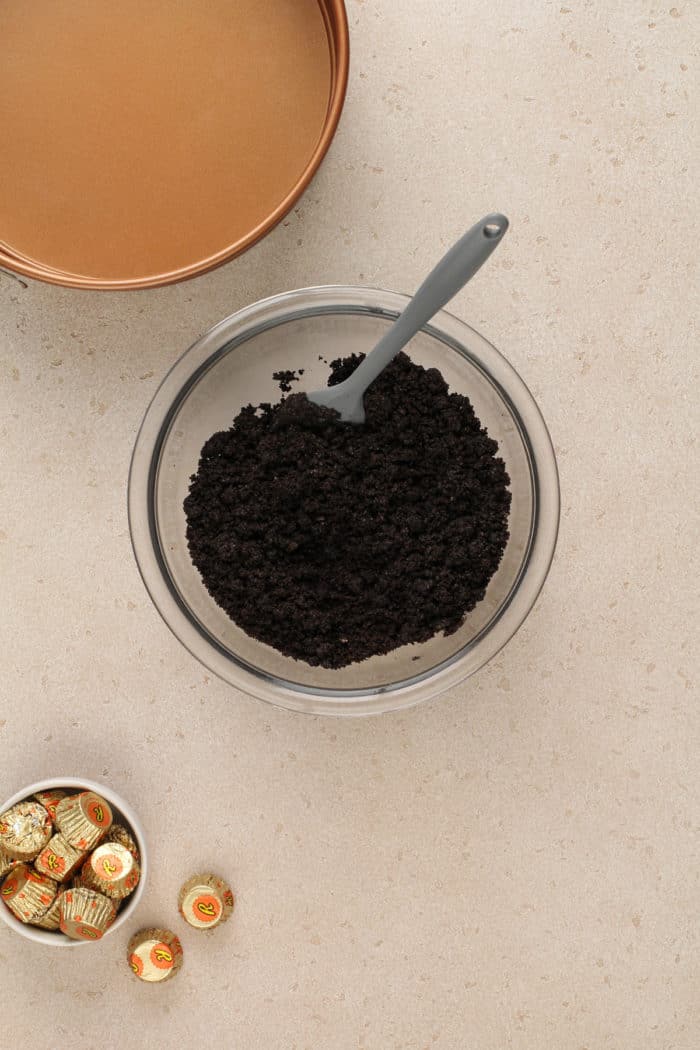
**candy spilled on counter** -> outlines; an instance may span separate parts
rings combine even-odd
[[[178,908],[181,915],[190,926],[199,929],[211,929],[226,922],[230,917],[234,908],[234,897],[230,886],[221,878],[212,874],[206,873],[193,876],[181,888],[178,900]]]
[[[181,968],[183,961],[183,952],[181,943],[177,935],[167,929],[152,928],[139,931],[130,940],[127,949],[127,960],[135,976],[147,983],[162,983],[172,978]]]

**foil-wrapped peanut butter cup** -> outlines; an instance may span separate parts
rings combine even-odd
[[[91,791],[86,791],[76,795],[67,797],[60,802],[56,811],[56,821],[58,829],[71,846],[85,852],[94,849],[101,841],[112,825],[112,812],[107,802],[97,794]]]
[[[85,857],[85,853],[75,848],[68,843],[61,833],[56,833],[35,860],[34,865],[37,871],[60,883],[65,882],[70,879]]]
[[[56,810],[58,805],[63,799],[67,797],[67,791],[60,789],[54,789],[45,791],[37,792],[33,798],[45,807],[54,825],[56,820]]]
[[[140,867],[134,855],[124,846],[116,842],[107,842],[100,845],[88,857],[81,871],[81,879],[84,885],[101,893],[114,900],[120,901],[128,896],[137,886],[140,876]]]
[[[114,903],[101,894],[86,888],[67,889],[61,896],[60,930],[67,936],[76,940],[100,940],[117,915]]]
[[[0,888],[0,898],[18,920],[24,923],[30,923],[44,916],[55,901],[58,891],[57,884],[51,879],[36,872],[25,863],[20,863],[5,878]]]
[[[0,879],[10,872],[11,869],[21,863],[20,861],[15,858],[11,857],[0,848]]]
[[[103,843],[114,842],[128,849],[140,864],[140,857],[138,847],[134,838],[130,832],[124,825],[118,824],[113,824],[103,840]]]
[[[130,939],[127,949],[127,960],[134,974],[141,980],[148,983],[161,983],[172,978],[181,968],[183,960],[183,950],[179,939],[173,932],[163,929],[151,928],[140,931]]]
[[[62,894],[59,892],[54,902],[45,914],[38,919],[32,920],[31,925],[49,931],[58,931],[60,924],[61,902]]]
[[[194,875],[184,884],[180,891],[178,905],[181,914],[188,924],[199,929],[211,929],[226,922],[230,917],[234,908],[234,897],[230,886],[218,876],[208,873]]]
[[[12,807],[0,816],[0,849],[10,857],[24,861],[33,860],[49,841],[53,832],[51,820],[47,811],[41,804],[35,801],[24,801]]]

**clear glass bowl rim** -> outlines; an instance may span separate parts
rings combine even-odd
[[[549,432],[531,392],[514,368],[492,344],[471,327],[444,309],[423,330],[462,354],[489,379],[510,411],[528,453],[534,506],[529,547],[517,581],[486,627],[467,645],[437,667],[410,680],[372,690],[324,690],[290,685],[237,661],[203,632],[189,613],[168,577],[159,548],[153,497],[161,447],[178,408],[200,376],[214,364],[217,358],[264,330],[301,317],[322,313],[372,314],[392,318],[399,314],[410,298],[404,294],[371,288],[330,285],[298,289],[263,299],[223,319],[187,349],[166,374],[147,409],[134,445],[128,481],[128,515],[132,546],[145,587],[165,623],[187,650],[216,675],[249,695],[284,708],[314,714],[363,715],[407,708],[437,695],[459,683],[493,658],[518,630],[533,607],[547,577],[555,551],[559,525],[560,499],[557,464]]]

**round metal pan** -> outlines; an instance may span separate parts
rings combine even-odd
[[[52,283],[95,289],[149,288],[196,276],[241,254],[275,226],[305,191],[330,146],[344,104],[349,64],[348,24],[343,0],[148,0],[123,0],[117,5],[104,0],[0,0],[0,132],[3,144],[3,174],[0,183],[0,266]]]

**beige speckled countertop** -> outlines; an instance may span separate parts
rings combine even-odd
[[[69,771],[107,782],[139,807],[150,840],[153,871],[136,923],[175,923],[176,888],[190,871],[211,866],[230,876],[239,897],[236,915],[218,934],[185,936],[186,968],[170,986],[140,986],[125,968],[120,932],[97,947],[61,954],[27,944],[0,926],[0,1044],[38,1050],[93,1050],[112,1038],[124,1050],[159,1044],[275,1050],[692,1050],[700,1044],[700,709],[697,686],[697,515],[689,512],[698,422],[697,338],[689,319],[697,313],[697,138],[691,126],[700,8],[682,0],[674,7],[638,1],[349,0],[353,58],[348,106],[330,156],[305,198],[281,226],[246,256],[194,282],[149,293],[89,295],[0,276],[0,569],[2,577],[0,797],[33,779]],[[132,559],[124,502],[130,451],[144,408],[170,362],[209,326],[246,303],[290,287],[329,282],[368,283],[410,291],[461,229],[494,207],[509,214],[513,229],[490,265],[452,307],[507,354],[538,397],[558,451],[564,504],[558,555],[541,600],[519,634],[489,667],[441,699],[399,716],[345,722],[289,714],[242,697],[204,671],[174,640],[149,602]]]

